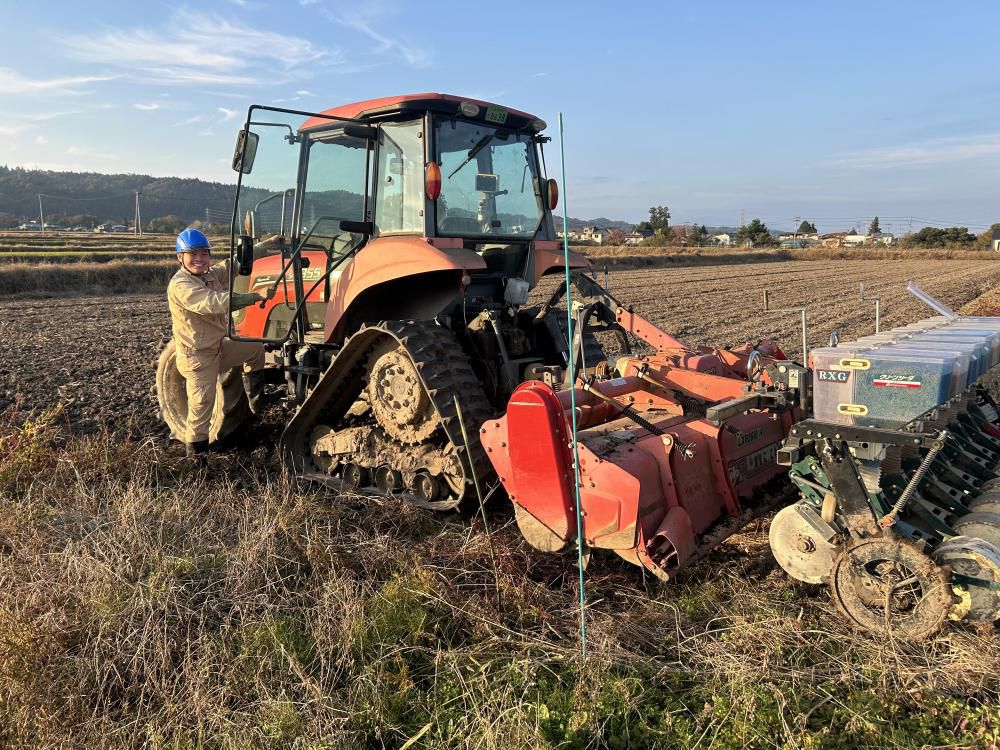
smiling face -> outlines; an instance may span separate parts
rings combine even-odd
[[[194,275],[199,276],[204,275],[209,269],[211,265],[211,258],[210,251],[206,249],[196,249],[180,253],[179,258],[184,268]]]

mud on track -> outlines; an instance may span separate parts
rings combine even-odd
[[[810,347],[824,345],[835,328],[844,341],[873,331],[873,305],[858,300],[858,283],[864,281],[867,293],[881,296],[883,328],[903,324],[933,313],[904,290],[909,279],[955,308],[1000,285],[1000,262],[982,261],[796,261],[611,272],[610,289],[619,298],[689,344],[731,345],[763,337],[777,338],[791,358],[800,356],[799,316],[793,313],[763,315],[761,291],[769,288],[773,307],[809,306]],[[75,433],[107,429],[119,435],[165,435],[151,394],[156,356],[171,332],[165,294],[122,297],[88,297],[0,302],[0,412],[16,404],[22,415],[35,414],[59,402],[67,404],[64,420]],[[547,279],[540,290],[551,290],[558,280]]]

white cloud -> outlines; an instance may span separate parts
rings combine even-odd
[[[87,146],[69,146],[65,152],[68,155],[80,157],[89,157],[104,160],[108,160],[117,161],[119,157],[113,154],[99,152],[92,148]]]
[[[188,126],[202,122],[206,118],[202,115],[196,115],[175,123],[174,127],[183,127]]]
[[[307,90],[298,90],[295,92],[298,96],[307,97],[315,97],[315,94]]]
[[[20,113],[6,114],[0,126],[0,136],[12,136],[33,129],[36,124],[80,114],[82,110],[69,110],[67,111],[53,111],[37,113]]]
[[[222,122],[227,121],[237,116],[238,112],[237,110],[233,110],[222,107],[218,107],[218,111],[223,114]]]
[[[49,142],[48,138],[42,135],[39,135],[34,138],[33,142],[37,145],[45,145]]]
[[[896,146],[880,147],[842,154],[831,159],[829,163],[834,166],[855,169],[873,169],[940,164],[1000,155],[1000,133],[993,133],[968,136],[961,136],[933,139]]]
[[[142,111],[152,111],[160,109],[162,105],[155,103],[134,103],[133,106],[136,109]]]
[[[91,83],[113,80],[116,76],[110,75],[94,75],[61,77],[45,79],[33,79],[27,78],[10,68],[0,68],[0,94],[56,93],[61,94],[79,94],[86,93],[79,86]]]
[[[16,118],[30,122],[43,122],[63,118],[68,116],[80,114],[82,110],[69,110],[65,111],[52,111],[39,113],[25,114],[17,114]]]
[[[62,40],[69,54],[76,58],[122,68],[144,80],[167,84],[203,84],[246,85],[273,82],[276,68],[289,76],[293,70],[316,64],[333,65],[344,62],[341,53],[334,48],[320,47],[303,37],[272,32],[197,11],[177,10],[171,18],[167,28],[111,28],[101,33],[71,35]]]
[[[394,53],[402,57],[409,66],[417,68],[425,68],[431,64],[432,52],[417,45],[402,35],[391,35],[374,28],[374,16],[377,11],[371,10],[364,14],[357,12],[351,12],[341,15],[324,10],[324,14],[329,20],[360,32],[366,35],[377,43],[375,53]]]

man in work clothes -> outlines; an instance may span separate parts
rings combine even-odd
[[[214,409],[219,377],[234,367],[244,365],[243,383],[248,395],[251,411],[258,413],[263,387],[264,347],[258,343],[233,341],[226,337],[230,304],[228,260],[211,265],[211,246],[205,234],[198,229],[186,229],[177,236],[176,253],[181,266],[169,283],[167,291],[178,369],[186,381],[188,412],[184,438],[187,456],[204,454],[208,450],[210,426]],[[233,293],[233,309],[240,309],[266,299],[258,293]]]

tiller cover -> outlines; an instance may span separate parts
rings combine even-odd
[[[664,579],[726,538],[767,507],[765,484],[779,484],[784,471],[775,463],[776,452],[796,418],[795,410],[741,412],[716,424],[704,417],[707,406],[746,397],[752,386],[746,375],[747,361],[756,348],[768,365],[785,358],[776,346],[765,342],[754,349],[720,350],[661,349],[655,356],[619,358],[614,367],[616,378],[576,384],[583,538],[587,547],[608,549]],[[482,425],[480,439],[515,507],[519,526],[530,543],[550,552],[577,538],[569,390],[558,391],[539,381],[521,383],[512,395],[505,416]]]

